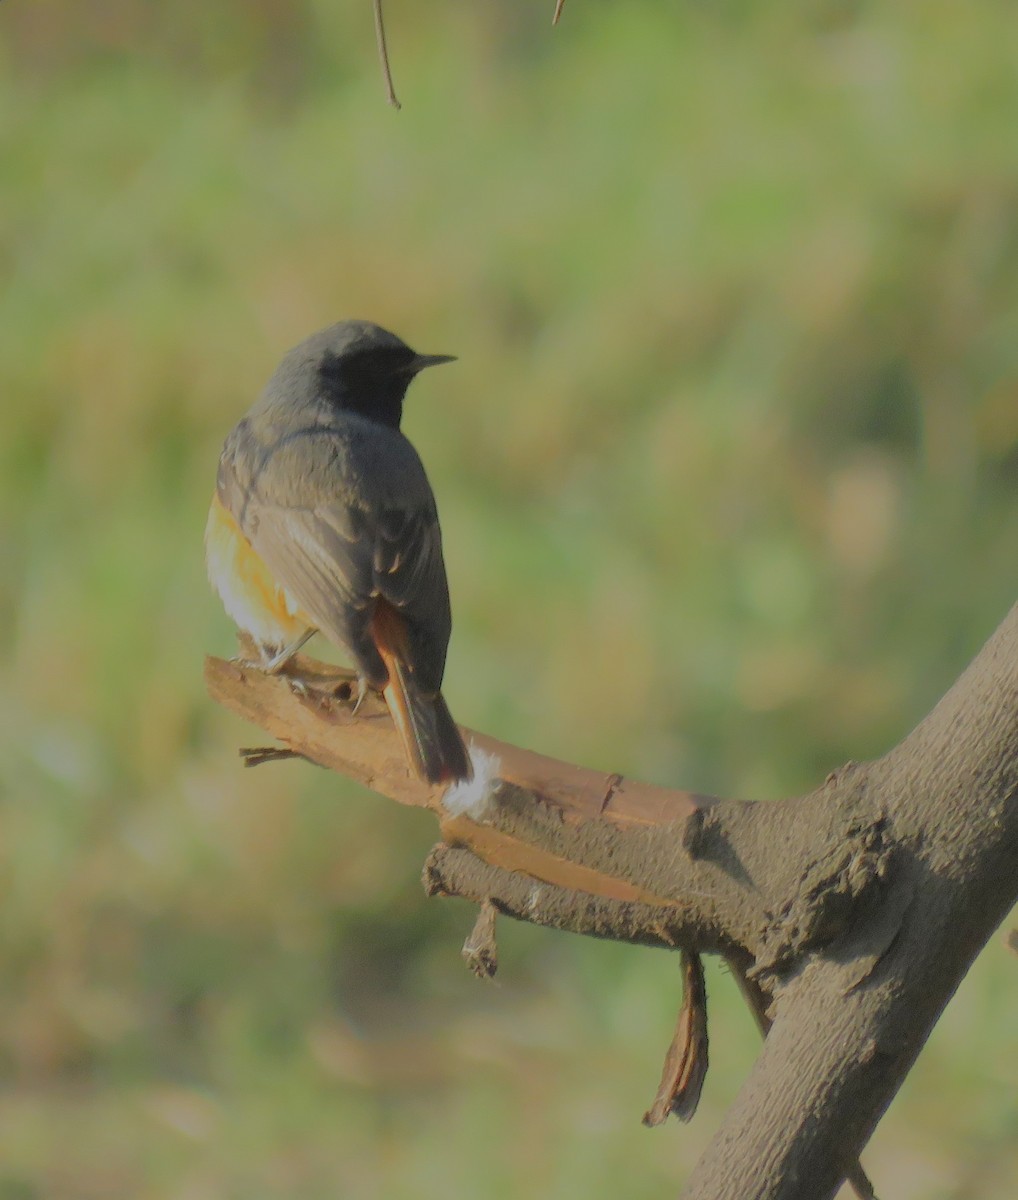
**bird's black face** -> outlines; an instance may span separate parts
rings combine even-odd
[[[319,364],[318,373],[330,400],[340,409],[352,412],[395,429],[400,426],[404,398],[408,387],[415,375],[425,367],[453,360],[451,356],[417,354],[396,337],[373,326],[369,334],[341,347],[324,351]]]

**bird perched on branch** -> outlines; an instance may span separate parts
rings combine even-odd
[[[309,336],[284,357],[259,399],[225,439],[205,536],[207,572],[229,615],[258,645],[265,671],[279,671],[316,630],[350,654],[358,674],[358,705],[369,687],[383,694],[415,773],[430,784],[471,778],[469,754],[440,691],[451,630],[450,602],[435,498],[418,454],[400,430],[404,398],[410,382],[424,368],[452,361],[453,356],[417,354],[395,335],[371,323],[351,319]]]

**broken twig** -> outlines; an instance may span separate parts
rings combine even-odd
[[[495,926],[498,911],[494,903],[489,899],[482,903],[475,924],[462,949],[462,956],[473,973],[480,978],[493,978],[497,971],[498,959]]]

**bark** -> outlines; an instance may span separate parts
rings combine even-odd
[[[496,783],[486,804],[467,813],[446,813],[441,792],[409,779],[392,725],[378,706],[366,704],[354,719],[347,701],[322,693],[325,669],[304,659],[296,667],[309,687],[295,693],[288,681],[216,659],[207,659],[206,676],[212,696],[280,738],[289,749],[403,802],[433,809],[443,836],[425,867],[428,892],[464,896],[514,917],[580,933],[727,957],[741,977],[767,1034],[763,1052],[683,1193],[690,1200],[824,1200],[847,1176],[866,1184],[855,1160],[975,956],[1018,899],[1018,606],[939,705],[901,744],[877,762],[846,765],[807,796],[768,804],[722,799],[646,785],[560,762],[466,731],[467,739],[499,759]],[[349,694],[349,683],[331,672],[330,690]],[[493,962],[494,944],[486,935],[476,946]]]

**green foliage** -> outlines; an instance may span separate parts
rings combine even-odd
[[[416,878],[433,826],[326,775],[293,763],[242,774],[234,750],[259,735],[210,705],[200,684],[203,652],[231,653],[232,631],[202,579],[201,534],[220,441],[291,343],[340,316],[367,316],[461,362],[414,384],[406,421],[439,493],[456,618],[446,692],[460,720],[550,753],[705,791],[768,798],[807,788],[845,758],[879,755],[932,705],[1015,599],[1018,454],[1018,87],[1014,7],[1003,4],[608,5],[571,0],[558,31],[547,28],[552,5],[388,6],[389,39],[402,113],[385,107],[367,5],[234,3],[158,5],[52,3],[1,7],[0,146],[6,215],[0,235],[0,802],[3,867],[0,1200],[94,1197],[656,1197],[673,1193],[750,1064],[756,1038],[728,980],[712,974],[714,1061],[702,1115],[690,1129],[642,1130],[678,996],[670,958],[529,929],[502,929],[502,987],[483,989],[456,962],[467,906],[424,902]],[[888,1195],[1003,1200],[1018,1188],[1013,960],[995,943],[977,965],[876,1139],[867,1161]]]

